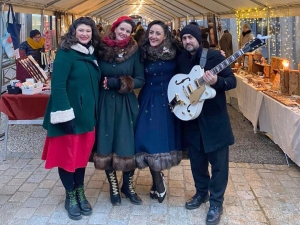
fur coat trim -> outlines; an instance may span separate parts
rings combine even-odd
[[[72,47],[70,48],[74,50],[88,55],[89,54],[93,54],[94,50],[94,47],[92,46],[91,45],[88,49],[82,45],[78,43],[77,44],[70,46]]]
[[[116,63],[120,63],[125,61],[131,57],[138,49],[138,46],[135,40],[131,36],[129,43],[125,48],[123,47],[110,47],[108,46],[104,43],[101,44],[100,49],[101,49],[99,52],[100,58],[109,63],[115,62],[116,60]]]
[[[71,120],[75,118],[75,114],[74,113],[73,108],[70,109],[61,111],[51,112],[50,115],[50,120],[51,124],[56,124],[66,122]]]
[[[148,167],[153,170],[156,171],[161,171],[166,169],[170,169],[172,167],[177,165],[181,162],[182,156],[182,151],[179,151],[175,150],[168,153],[162,153],[150,154],[143,152],[136,155],[136,164],[139,169],[142,169]]]
[[[176,54],[176,50],[174,46],[168,41],[166,41],[157,47],[153,47],[150,45],[146,46],[146,49],[147,59],[152,61],[163,60],[171,60],[175,58]]]
[[[132,92],[132,91],[134,87],[134,81],[132,77],[128,76],[120,76],[120,88],[118,92],[121,93],[127,93]]]
[[[135,159],[134,157],[124,157],[118,156],[115,154],[105,155],[101,155],[97,153],[96,152],[93,156],[94,165],[96,169],[102,170],[106,170],[113,169],[116,171],[121,171],[125,172],[134,170],[136,168]]]

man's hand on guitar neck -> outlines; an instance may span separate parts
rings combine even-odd
[[[219,76],[215,75],[208,70],[209,71],[207,71],[203,74],[203,78],[206,83],[210,85],[214,85],[217,81],[218,77]]]

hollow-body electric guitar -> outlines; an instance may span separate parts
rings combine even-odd
[[[173,113],[180,119],[186,121],[192,120],[197,118],[200,114],[205,100],[210,99],[215,97],[216,93],[215,89],[211,88],[210,85],[206,84],[203,78],[204,70],[198,65],[193,67],[189,74],[178,74],[172,77],[169,83],[168,88],[168,95],[169,105]],[[210,70],[215,76],[217,74],[239,58],[246,52],[251,52],[266,44],[257,38],[255,38],[244,45],[244,47]]]

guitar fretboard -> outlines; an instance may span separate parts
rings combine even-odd
[[[238,51],[232,55],[216,66],[212,69],[210,71],[214,74],[216,75],[217,74],[220,72],[244,54],[243,50],[242,49]],[[201,85],[205,83],[204,79],[202,78],[204,77],[202,77],[198,79],[199,84]]]

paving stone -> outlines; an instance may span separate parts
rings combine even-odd
[[[5,224],[8,225],[21,225],[28,224],[28,220],[26,219],[18,219],[14,218],[10,220]]]
[[[99,180],[90,180],[86,186],[86,188],[94,188],[97,189],[95,188],[101,189],[103,185],[103,181]]]
[[[254,222],[258,222],[267,223],[267,220],[263,213],[264,212],[258,211],[245,211],[245,215],[248,220]]]
[[[34,208],[21,208],[16,214],[14,217],[14,218],[21,219],[30,219],[31,215],[32,216],[36,209]]]
[[[175,197],[179,197],[184,196],[184,192],[186,191],[182,188],[169,188],[169,196]]]
[[[132,208],[130,207],[124,207],[124,202],[122,202],[122,207],[113,207],[110,212],[109,215],[109,217],[110,219],[123,220],[128,218],[130,213],[131,213]]]
[[[99,225],[102,224],[100,225],[104,224],[103,225],[108,223],[108,214],[104,213],[93,213],[90,217],[88,221],[88,224],[96,224],[94,225],[99,224]]]
[[[184,206],[186,201],[185,197],[179,196],[181,197],[170,196],[168,199],[169,206]]]
[[[265,189],[252,189],[256,197],[271,197],[271,195],[269,191]]]
[[[15,186],[9,185],[11,186],[6,185],[8,186],[4,186],[0,191],[0,194],[3,195],[12,195],[18,190],[19,186],[13,185]]]
[[[0,206],[5,204],[10,197],[9,195],[0,195]]]
[[[244,200],[249,199],[254,199],[255,198],[252,192],[250,191],[238,191],[236,192],[239,197]]]
[[[184,188],[184,182],[183,181],[171,180],[169,182],[169,188]]]
[[[36,183],[25,183],[20,187],[19,191],[25,191],[32,192],[37,188],[38,184]]]
[[[38,225],[47,224],[47,223],[49,219],[49,217],[37,216],[32,216],[28,222],[27,225]]]
[[[132,215],[134,216],[130,216],[128,224],[133,225],[148,225],[148,217],[142,216]]]
[[[149,218],[149,225],[156,225],[158,224],[163,225],[167,225],[168,223],[167,216],[165,215],[150,215]]]
[[[22,179],[14,178],[16,179],[12,179],[8,184],[9,185],[13,185],[18,186],[22,185],[25,181],[27,179]]]
[[[21,203],[25,202],[30,195],[30,192],[23,192],[19,191],[15,193],[9,200],[11,202],[21,202]]]
[[[101,189],[86,189],[85,192],[86,197],[89,197],[87,198],[92,197],[98,198],[97,197],[99,196],[100,190]]]
[[[21,170],[24,172],[33,172],[37,169],[38,165],[27,165]]]
[[[49,223],[58,224],[66,224],[70,221],[69,220],[68,216],[66,212],[54,212],[51,216],[49,220]]]
[[[51,189],[35,189],[31,195],[31,197],[40,198],[44,198],[49,194],[50,190]]]
[[[151,205],[150,208],[150,215],[162,215],[167,214],[168,208],[169,207],[165,204],[155,203]]]
[[[49,188],[52,188],[54,185],[56,181],[57,180],[44,180],[38,184],[38,187],[41,188],[47,188],[45,189]]]
[[[225,210],[227,215],[236,216],[242,215],[243,213],[243,209],[241,207],[237,206],[228,206],[224,207]]]
[[[3,175],[6,176],[14,176],[20,172],[21,170],[18,168],[13,168],[15,169],[11,168],[5,172],[4,173]]]
[[[18,173],[15,177],[15,178],[22,179],[22,178],[26,179],[33,173],[31,172],[24,172],[22,171]]]
[[[106,224],[109,225],[127,225],[128,221],[127,223],[127,220],[120,220],[114,219],[112,220],[108,220],[110,221]]]
[[[33,174],[28,178],[27,182],[34,183],[39,183],[44,179],[45,175]]]
[[[234,186],[235,190],[240,191],[250,191],[250,185],[247,183],[238,183],[234,184]]]
[[[0,183],[5,184],[9,182],[9,181],[13,179],[13,176],[3,176],[5,175],[1,176]]]
[[[34,214],[35,215],[45,217],[49,217],[50,219],[50,217],[55,210],[56,206],[57,205],[40,205],[36,210]]]
[[[23,207],[27,207],[36,208],[40,206],[44,199],[42,198],[33,198],[29,197],[24,203]]]
[[[257,201],[258,200],[242,200],[241,203],[243,206],[244,210],[252,210],[250,211],[260,210],[260,207]]]

